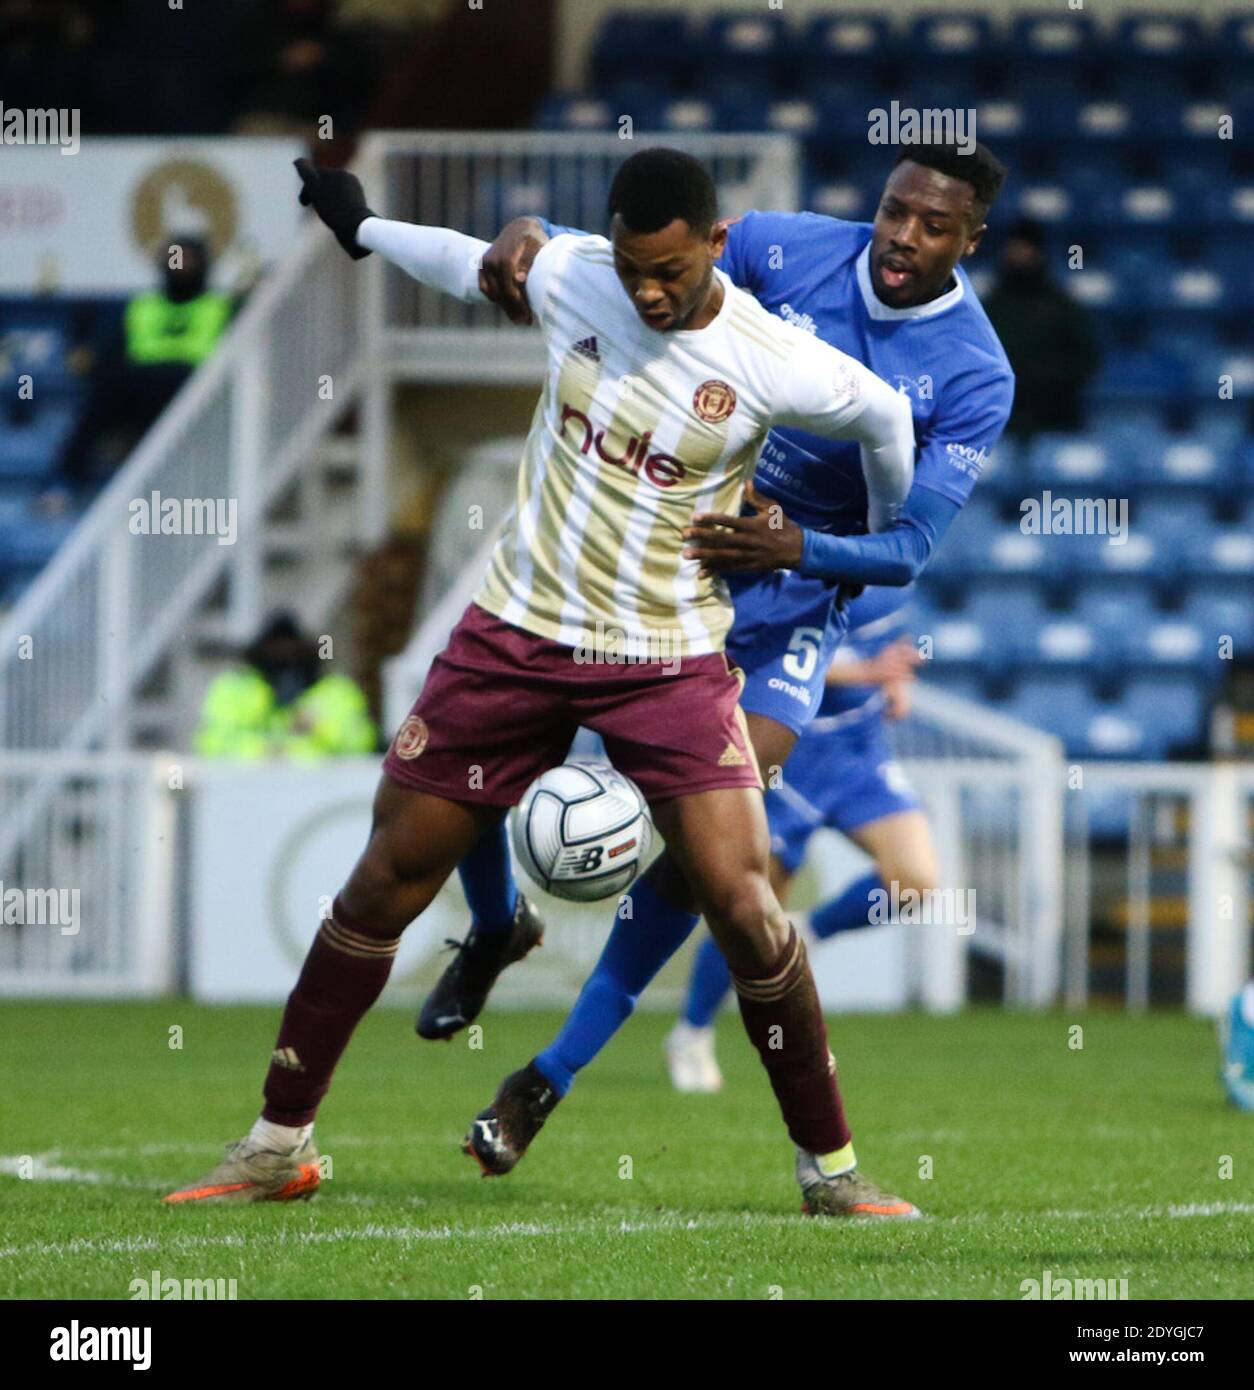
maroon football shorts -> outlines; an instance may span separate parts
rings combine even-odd
[[[505,807],[517,804],[534,778],[564,761],[580,725],[600,733],[613,766],[635,782],[649,802],[719,788],[762,786],[738,701],[743,678],[722,652],[683,658],[673,662],[578,663],[572,648],[529,633],[471,603],[452,632],[445,650],[434,660],[423,689],[388,750],[383,769],[396,783],[458,802]]]

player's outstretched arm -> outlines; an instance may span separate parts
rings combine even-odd
[[[489,244],[450,229],[420,226],[377,217],[368,206],[360,180],[346,170],[319,169],[309,159],[299,159],[294,162],[302,183],[300,203],[312,207],[350,256],[359,260],[375,250],[419,281],[468,303],[483,302],[487,297],[480,288],[480,261]]]
[[[821,341],[803,337],[779,384],[772,423],[796,426],[828,438],[857,440],[861,447],[863,470],[868,493],[868,525],[873,532],[889,528],[910,493],[914,474],[915,444],[912,415],[908,399],[855,359]]]

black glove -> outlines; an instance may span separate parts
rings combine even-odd
[[[317,214],[333,233],[346,252],[355,259],[361,259],[370,254],[369,250],[360,246],[355,239],[356,230],[364,219],[377,215],[367,206],[361,182],[347,170],[317,168],[307,157],[293,161],[302,183],[299,201],[304,206],[312,206]]]

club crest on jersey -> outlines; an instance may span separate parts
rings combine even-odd
[[[410,715],[403,722],[394,739],[393,750],[398,758],[404,760],[413,760],[420,756],[426,748],[429,738],[429,731],[425,722],[420,716]]]
[[[725,381],[714,379],[705,382],[696,389],[693,400],[694,409],[701,419],[712,424],[717,424],[729,418],[736,408],[737,398],[734,389]]]

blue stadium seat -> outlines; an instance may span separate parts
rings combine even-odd
[[[1216,80],[1216,95],[1230,103],[1237,98],[1254,98],[1254,15],[1234,13],[1223,20],[1210,53],[1210,64]]]
[[[73,404],[55,402],[39,405],[28,423],[18,424],[0,418],[0,480],[8,479],[38,481],[49,479],[55,472],[60,456],[68,441],[76,421],[77,411]]]
[[[819,88],[831,83],[841,83],[882,63],[893,52],[895,41],[890,21],[877,16],[828,14],[811,18],[802,30],[793,50],[793,58],[806,88],[817,93]]]
[[[1187,749],[1204,737],[1206,698],[1202,683],[1188,675],[1137,675],[1128,680],[1119,708],[1124,716],[1141,727],[1144,733],[1145,755],[1162,759],[1173,752]]]
[[[1027,449],[1027,475],[1030,482],[1039,486],[1074,488],[1120,486],[1127,471],[1124,456],[1115,453],[1102,441],[1083,435],[1044,433],[1033,438]]]
[[[1006,713],[1061,738],[1071,756],[1082,756],[1091,753],[1090,726],[1103,709],[1086,678],[1078,673],[1031,674],[1020,680],[1006,705]]]
[[[1155,539],[1190,545],[1207,545],[1218,528],[1212,507],[1206,498],[1192,496],[1161,496],[1133,498],[1130,508],[1130,525],[1133,530],[1147,533]]]
[[[1099,576],[1132,577],[1149,586],[1164,588],[1176,578],[1180,561],[1179,547],[1171,538],[1152,537],[1135,525],[1135,513],[1127,507],[1127,526],[1122,543],[1115,543],[1111,534],[1089,534],[1071,537],[1056,537],[1056,568],[1074,582],[1082,582]],[[1121,514],[1105,520],[1108,529],[1123,523],[1123,498],[1114,498]]]
[[[621,109],[604,97],[558,92],[547,96],[538,113],[535,122],[537,129],[559,131],[600,131],[614,129]]]
[[[68,537],[76,523],[76,518],[70,517],[48,518],[29,512],[19,523],[0,529],[0,553],[3,553],[5,565],[15,570],[35,570],[42,568]]]
[[[1043,579],[1050,573],[1049,538],[1022,533],[1018,525],[1004,524],[989,538],[983,551],[978,554],[963,556],[963,572],[968,582],[978,578],[987,579],[994,576],[1016,577],[1037,576]],[[949,536],[939,554],[949,547]]]
[[[1112,647],[1107,637],[1081,615],[1047,617],[1034,631],[1032,644],[1025,665],[1083,672],[1091,675],[1115,668],[1119,650]]]
[[[1011,21],[1004,53],[1006,59],[1018,58],[1038,71],[1078,72],[1087,70],[1098,51],[1098,30],[1092,19],[1086,14],[1060,9],[1049,11],[1043,9],[1014,16]]]
[[[964,73],[975,60],[990,55],[994,48],[994,30],[989,16],[975,11],[949,11],[944,13],[919,15],[908,24],[906,31],[906,46],[914,61],[929,68],[957,64]]]
[[[694,40],[685,18],[679,13],[652,12],[610,14],[602,25],[593,48],[592,69],[597,87],[627,80],[637,80],[643,72],[655,87],[677,86],[687,80],[692,68],[695,49]]]
[[[968,671],[937,669],[930,665],[923,667],[923,679],[928,687],[938,689],[948,694],[976,703],[988,703],[983,683],[978,676]]]
[[[16,392],[20,376],[30,376],[36,396],[81,394],[82,380],[71,370],[69,358],[74,344],[73,307],[69,302],[51,303],[41,298],[24,302],[7,301],[0,309],[0,392],[7,396]]]
[[[1254,580],[1254,534],[1241,525],[1214,527],[1208,540],[1202,544],[1190,546],[1184,557],[1184,566],[1188,576],[1204,579],[1214,576],[1226,578],[1229,582]]]
[[[1199,440],[1221,453],[1229,453],[1241,449],[1245,429],[1243,412],[1230,401],[1221,401],[1212,396],[1209,400],[1199,403],[1193,415],[1191,431]],[[1247,477],[1254,481],[1254,473],[1248,473]]]
[[[1088,390],[1089,399],[1094,402],[1136,399],[1161,403],[1186,400],[1192,392],[1192,373],[1188,363],[1175,354],[1150,346],[1126,348],[1116,354],[1108,354]]]
[[[1206,56],[1207,32],[1199,20],[1185,12],[1176,13],[1130,13],[1119,19],[1103,45],[1103,56],[1109,63],[1118,81],[1138,78],[1143,85],[1167,84],[1187,78]]]
[[[978,586],[970,591],[960,611],[960,617],[977,625],[985,635],[985,645],[992,657],[1010,667],[1025,658],[1035,647],[1035,635],[1048,619],[1044,596],[1040,586],[1030,582],[1016,581],[1002,581],[991,587]]]
[[[725,83],[746,83],[765,88],[781,85],[784,90],[788,74],[786,60],[791,48],[789,31],[786,19],[778,12],[764,10],[758,14],[741,12],[712,16],[705,26],[700,45],[700,79],[707,90]]]
[[[720,127],[720,118],[727,123],[720,128],[741,130],[750,128],[762,108],[756,101],[750,105],[735,94],[720,103],[702,94],[676,94],[660,103],[658,128],[669,131],[710,131]]]
[[[852,180],[842,179],[832,179],[807,184],[804,205],[806,209],[841,219],[865,221],[873,218],[875,210],[875,201],[864,185]]]
[[[932,670],[944,671],[965,670],[974,671],[982,675],[1005,659],[987,644],[985,631],[979,624],[961,613],[937,612],[931,615],[928,628],[918,633],[918,637],[930,639]]]
[[[986,563],[1005,531],[1005,523],[999,519],[993,499],[981,497],[977,492],[958,513],[940,545],[930,558],[926,571],[937,584],[946,589],[964,587],[970,578],[973,564]]]
[[[1218,498],[1229,490],[1237,471],[1233,455],[1228,451],[1220,451],[1203,437],[1195,433],[1183,436],[1160,434],[1145,440],[1134,455],[1138,485],[1147,494],[1180,497],[1187,493]]]
[[[1179,613],[1159,619],[1128,642],[1126,660],[1128,669],[1176,672],[1200,679],[1214,679],[1219,673],[1219,654],[1217,641],[1212,641],[1210,631],[1189,618],[1187,614]]]
[[[1200,632],[1204,651],[1218,653],[1220,640],[1225,637],[1231,638],[1237,654],[1250,655],[1254,648],[1254,593],[1247,587],[1244,592],[1234,592],[1230,581],[1216,580],[1213,590],[1193,584],[1179,611],[1179,617],[1193,625]]]

